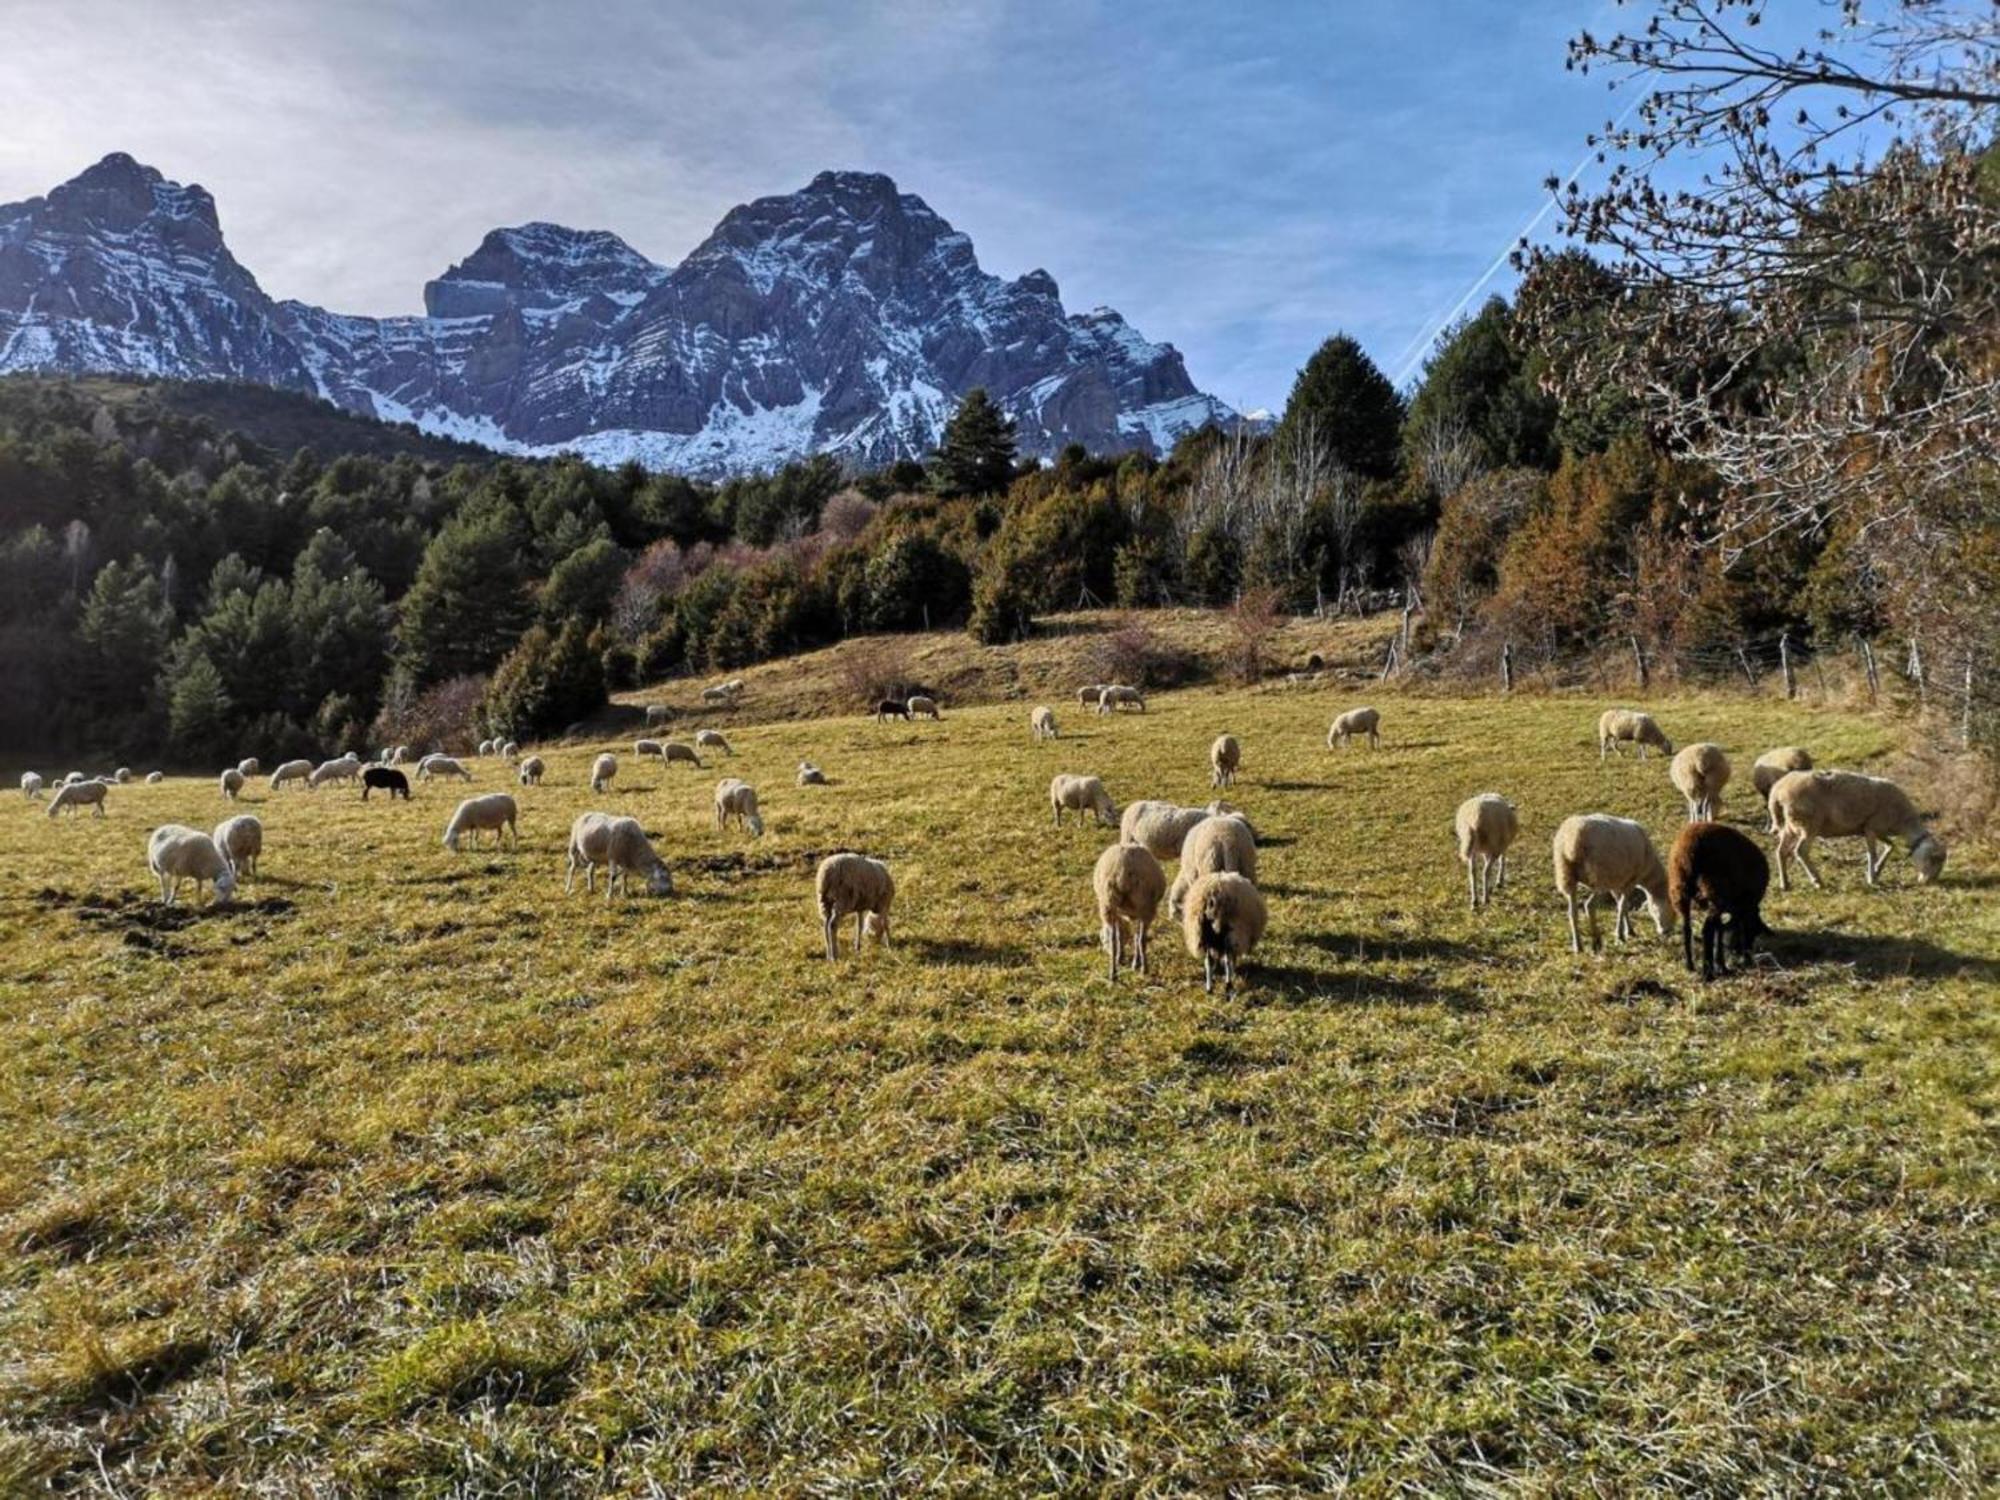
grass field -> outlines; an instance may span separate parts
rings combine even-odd
[[[0,824],[0,1488],[199,1491],[959,1493],[1980,1492],[2000,1478],[1995,996],[2000,996],[2000,864],[1957,847],[1941,886],[1918,889],[1900,852],[1870,892],[1853,845],[1826,846],[1829,889],[1772,896],[1773,963],[1704,987],[1643,921],[1637,946],[1572,957],[1547,868],[1558,818],[1598,808],[1644,818],[1664,841],[1681,817],[1660,761],[1597,763],[1594,700],[1386,698],[1383,750],[1325,751],[1331,692],[1197,690],[1109,722],[1057,708],[1072,738],[1031,747],[1024,705],[951,712],[941,724],[799,723],[731,730],[770,827],[760,842],[713,831],[709,771],[626,767],[606,798],[580,784],[593,746],[553,750],[549,784],[525,793],[521,851],[450,855],[437,840],[460,787],[392,805],[333,792],[251,797],[266,826],[265,876],[223,912],[161,911],[143,865],[146,831],[165,820],[212,826],[228,810],[207,780],[115,789],[108,819],[55,823],[21,803]],[[1048,826],[1045,786],[1054,770],[1099,772],[1115,796],[1207,800],[1205,746],[1226,729],[1246,745],[1237,799],[1260,826],[1271,927],[1235,1003],[1206,995],[1175,931],[1162,933],[1150,982],[1105,981],[1088,875],[1106,833]],[[1761,834],[1746,766],[1768,744],[1805,743],[1827,764],[1884,764],[1891,725],[1761,701],[1672,699],[1652,705],[1676,739],[1716,738],[1740,758],[1727,813]],[[676,895],[614,903],[561,893],[566,825],[589,805],[636,812],[675,866]],[[816,858],[845,845],[888,858],[899,879],[894,948],[826,964],[810,896]],[[1488,787],[1514,795],[1525,816],[1515,880],[1489,914],[1470,914],[1448,834],[1455,802]],[[798,791],[791,769],[810,755],[836,784]]]

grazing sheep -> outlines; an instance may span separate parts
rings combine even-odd
[[[590,783],[592,791],[601,794],[607,790],[618,769],[618,763],[615,755],[610,752],[603,752],[598,755],[593,763],[590,776]]]
[[[1212,992],[1215,960],[1220,959],[1224,981],[1224,999],[1232,997],[1237,965],[1260,941],[1268,921],[1265,902],[1250,878],[1230,871],[1202,875],[1186,894],[1182,923],[1188,953],[1203,960],[1205,992]]]
[[[830,785],[824,771],[815,764],[808,761],[799,763],[796,781],[797,785],[802,787],[810,785]]]
[[[715,818],[718,832],[725,828],[729,819],[733,817],[754,836],[761,836],[765,829],[757,804],[756,793],[750,785],[736,778],[726,778],[717,784],[714,795]]]
[[[409,800],[411,795],[408,778],[402,771],[385,766],[375,766],[365,769],[362,775],[362,800],[367,800],[372,789],[386,789],[392,802],[399,796],[404,800]]]
[[[519,746],[515,741],[507,740],[499,747],[499,755],[511,764],[519,758]]]
[[[1775,811],[1769,808],[1769,795],[1776,782],[1791,771],[1809,770],[1813,768],[1813,760],[1809,752],[1795,745],[1768,750],[1753,763],[1752,776],[1753,786],[1759,798],[1766,804],[1769,817],[1767,832],[1774,834],[1778,831],[1778,822]]]
[[[175,823],[155,828],[148,843],[148,867],[159,879],[162,902],[172,906],[182,881],[194,880],[198,901],[204,883],[213,883],[215,905],[228,902],[236,886],[235,870],[210,835]]]
[[[1093,812],[1104,826],[1118,826],[1118,812],[1099,777],[1058,773],[1051,781],[1049,791],[1054,824],[1060,828],[1062,813],[1066,810],[1078,812],[1080,819],[1084,814]]]
[[[517,772],[519,784],[525,787],[539,784],[545,770],[545,764],[541,755],[529,755],[522,760]]]
[[[1092,877],[1100,921],[1101,939],[1109,958],[1109,977],[1115,984],[1118,970],[1130,951],[1130,965],[1143,975],[1148,967],[1148,934],[1166,887],[1166,877],[1158,859],[1144,847],[1121,842],[1107,847],[1099,856]]]
[[[1183,807],[1166,801],[1148,800],[1131,803],[1123,812],[1120,828],[1121,842],[1145,847],[1159,859],[1177,859],[1188,832],[1208,817],[1236,813],[1233,805],[1217,800],[1204,807]]]
[[[476,755],[482,758],[489,757],[494,753],[495,741],[490,739],[482,739],[476,748]]]
[[[1817,889],[1823,884],[1808,855],[1814,838],[1860,837],[1864,840],[1866,882],[1873,886],[1898,837],[1905,841],[1920,884],[1933,881],[1941,874],[1946,858],[1946,845],[1929,831],[1907,794],[1892,781],[1847,771],[1808,770],[1788,773],[1773,784],[1769,806],[1779,825],[1776,847],[1780,889],[1790,890],[1786,856],[1795,856]]]
[[[721,732],[713,729],[705,728],[697,731],[694,737],[694,743],[697,749],[716,750],[733,757],[733,748]]]
[[[1712,821],[1718,816],[1722,793],[1732,775],[1732,767],[1722,747],[1713,743],[1703,742],[1689,745],[1677,752],[1670,765],[1670,780],[1687,802],[1689,822]]]
[[[1210,752],[1212,786],[1225,789],[1233,783],[1240,763],[1241,751],[1239,742],[1232,735],[1224,734],[1213,742]]]
[[[419,782],[455,776],[468,783],[474,780],[471,771],[455,758],[442,754],[433,754],[425,757],[419,764],[416,775]]]
[[[410,760],[412,752],[410,747],[406,745],[399,745],[392,748],[387,754],[387,764],[394,766],[403,764]]]
[[[1080,707],[1095,709],[1099,703],[1103,692],[1108,684],[1097,683],[1080,686],[1076,692],[1076,698]]]
[[[728,681],[722,685],[732,698],[740,695],[746,689],[744,679],[736,678]]]
[[[238,763],[236,769],[247,779],[261,774],[261,763],[257,757],[246,757]]]
[[[667,741],[662,744],[662,757],[663,765],[686,763],[700,769],[703,764],[694,748],[685,742]]]
[[[111,779],[116,784],[126,784],[131,781],[133,774],[129,767],[121,766],[114,771]]]
[[[1651,715],[1634,710],[1612,709],[1601,714],[1598,729],[1601,761],[1624,741],[1636,744],[1638,759],[1645,760],[1647,746],[1653,746],[1669,757],[1675,754],[1673,742],[1667,738]]]
[[[304,790],[314,768],[310,760],[296,759],[284,762],[275,768],[269,779],[270,789],[274,792],[284,785],[296,782]]]
[[[517,803],[510,794],[491,793],[465,799],[458,805],[441,840],[446,848],[456,853],[461,838],[470,834],[475,848],[478,842],[477,833],[488,831],[494,832],[496,849],[501,846],[503,830],[512,834],[514,846],[518,849]]]
[[[606,902],[610,902],[614,889],[629,889],[628,875],[635,872],[644,875],[649,893],[660,897],[672,893],[671,873],[648,839],[637,819],[600,812],[587,812],[574,819],[569,839],[565,894],[572,892],[574,876],[579,867],[585,871],[587,891],[593,891],[596,866],[607,867]]]
[[[1379,711],[1371,707],[1363,707],[1344,712],[1335,719],[1330,727],[1326,742],[1328,748],[1346,747],[1352,737],[1365,734],[1372,749],[1379,747]]]
[[[315,789],[327,783],[353,780],[359,776],[362,764],[353,756],[347,755],[321,763],[313,770],[307,779],[308,789]]]
[[[45,784],[44,779],[40,774],[30,771],[22,773],[20,784],[24,797],[29,800],[37,800],[41,795]]]
[[[890,718],[899,718],[907,722],[909,718],[909,712],[906,704],[900,700],[884,699],[879,701],[872,715],[879,724]]]
[[[715,685],[704,689],[701,694],[701,701],[706,704],[718,704],[727,705],[731,700],[731,694],[724,685]]]
[[[1465,864],[1472,908],[1476,910],[1489,903],[1492,893],[1504,887],[1507,851],[1518,835],[1518,817],[1516,807],[1500,794],[1490,792],[1475,795],[1462,802],[1455,813],[1455,831],[1459,856]]]
[[[61,784],[66,785],[81,783],[87,779],[81,771],[73,770],[65,775]]]
[[[1579,886],[1589,888],[1581,904],[1587,916],[1594,952],[1602,948],[1593,901],[1600,894],[1613,896],[1616,914],[1615,935],[1622,944],[1632,933],[1626,901],[1635,890],[1641,892],[1659,933],[1667,935],[1668,895],[1665,869],[1644,827],[1637,822],[1604,814],[1571,816],[1557,828],[1552,847],[1556,888],[1566,899],[1572,952],[1582,952],[1577,918]]]
[[[229,817],[218,824],[211,837],[239,878],[255,878],[261,856],[262,824],[256,816],[246,814]]]
[[[165,779],[163,771],[154,770],[147,773],[144,779],[145,783],[149,785],[161,784]]]
[[[673,716],[673,710],[666,705],[654,704],[648,704],[644,710],[645,722],[648,727],[663,723],[670,722]]]
[[[907,699],[905,706],[909,718],[914,719],[921,716],[936,720],[942,718],[936,699],[925,695],[913,695]]]
[[[1109,714],[1121,708],[1131,708],[1142,714],[1146,711],[1145,700],[1140,690],[1130,686],[1113,684],[1105,686],[1100,692],[1097,703],[1097,711],[1100,715]]]
[[[650,738],[642,738],[634,741],[633,752],[636,760],[642,760],[650,757],[661,759],[664,765],[664,753],[661,742]]]
[[[1032,739],[1037,743],[1047,740],[1054,740],[1059,738],[1058,726],[1052,709],[1044,704],[1032,710],[1030,719]]]
[[[1742,832],[1715,821],[1696,821],[1683,826],[1670,851],[1668,873],[1670,906],[1682,925],[1684,957],[1688,971],[1694,971],[1693,932],[1695,910],[1706,906],[1710,913],[1703,925],[1703,979],[1713,979],[1718,971],[1726,976],[1729,969],[1724,951],[1724,924],[1727,919],[1727,939],[1742,964],[1747,964],[1756,937],[1769,931],[1758,910],[1769,885],[1769,866],[1763,851]]]
[[[47,815],[52,818],[66,810],[70,816],[77,816],[82,806],[94,806],[96,815],[103,818],[107,789],[105,783],[94,781],[66,782],[55,790],[48,802]]]
[[[226,768],[220,773],[219,786],[221,794],[226,800],[236,800],[246,783],[246,779],[240,771],[234,768]]]
[[[1258,871],[1256,842],[1246,819],[1228,813],[1207,816],[1187,832],[1179,852],[1179,868],[1168,895],[1169,914],[1179,918],[1189,890],[1202,876],[1224,872],[1238,874],[1255,883]]]
[[[885,949],[890,943],[889,916],[895,890],[894,879],[886,863],[855,853],[838,853],[825,858],[817,868],[815,882],[817,906],[821,916],[828,960],[837,959],[836,925],[844,915],[853,914],[856,919],[854,950],[858,957],[865,934],[873,934]]]

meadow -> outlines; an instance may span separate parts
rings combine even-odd
[[[547,784],[524,792],[521,849],[450,854],[438,837],[459,796],[512,783],[487,760],[475,788],[420,786],[411,804],[256,789],[232,810],[206,778],[114,789],[105,821],[0,806],[0,1487],[113,1492],[1124,1493],[1978,1492],[2000,1480],[1995,1136],[2000,861],[1960,843],[1940,885],[1919,889],[1900,850],[1870,891],[1854,843],[1822,846],[1828,890],[1772,891],[1769,955],[1751,974],[1703,985],[1642,917],[1634,945],[1571,955],[1547,848],[1562,815],[1600,809],[1645,819],[1663,846],[1683,816],[1661,760],[1597,760],[1598,697],[1385,697],[1382,749],[1325,750],[1325,725],[1359,690],[1265,688],[1164,694],[1144,716],[1092,719],[1054,698],[1064,739],[1030,745],[1025,701],[884,726],[857,717],[732,726],[737,756],[700,772],[631,762],[602,798],[583,783],[596,743],[550,748]],[[1208,800],[1206,745],[1225,730],[1245,744],[1236,800],[1259,825],[1271,926],[1234,1001],[1206,994],[1175,929],[1158,931],[1151,977],[1106,982],[1088,880],[1109,830],[1050,826],[1045,785],[1056,770],[1100,773],[1116,799]],[[1715,738],[1738,758],[1725,815],[1764,839],[1747,763],[1768,745],[1803,743],[1826,765],[1889,765],[1897,735],[1889,720],[1745,697],[1649,701],[1677,742]],[[148,829],[250,810],[266,821],[264,873],[227,909],[161,910],[143,861]],[[671,898],[563,896],[565,830],[589,806],[637,814],[674,868]],[[887,858],[899,880],[892,947],[826,963],[811,894],[815,861],[842,846]],[[1490,912],[1471,913],[1450,837],[1455,803],[1488,788],[1514,797],[1525,825],[1509,884]],[[768,835],[716,832],[709,795],[721,773],[758,786]],[[792,786],[808,756],[835,784]]]

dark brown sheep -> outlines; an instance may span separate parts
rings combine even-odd
[[[879,701],[874,716],[879,723],[893,717],[908,721],[910,716],[906,704],[896,700],[887,699]]]
[[[1693,972],[1693,912],[1700,907],[1710,911],[1702,930],[1704,980],[1729,972],[1723,947],[1725,917],[1728,940],[1741,964],[1747,963],[1755,938],[1770,931],[1758,910],[1770,882],[1769,866],[1763,850],[1739,830],[1717,822],[1705,821],[1686,824],[1673,843],[1668,863],[1669,904],[1682,923],[1684,955],[1688,969]]]

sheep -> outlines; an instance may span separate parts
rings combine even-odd
[[[1169,914],[1179,918],[1190,889],[1205,875],[1227,872],[1240,875],[1253,882],[1257,879],[1257,853],[1255,839],[1245,819],[1228,813],[1207,816],[1187,832],[1179,852],[1179,868],[1168,895]]]
[[[644,707],[644,722],[649,727],[659,724],[669,722],[673,716],[673,710],[666,705],[656,704],[649,704]]]
[[[685,742],[667,741],[662,744],[662,764],[688,763],[700,770],[703,764],[696,750]]]
[[[895,890],[894,879],[886,863],[855,853],[846,852],[829,855],[818,866],[815,879],[816,898],[822,924],[828,960],[837,960],[836,926],[842,916],[853,914],[856,919],[854,950],[858,957],[865,934],[873,934],[884,948],[890,945],[889,916]]]
[[[126,784],[131,781],[133,774],[129,767],[121,766],[114,771],[111,779],[116,784]]]
[[[397,745],[390,750],[387,759],[389,765],[398,766],[407,762],[411,757],[411,748],[406,745]]]
[[[1038,743],[1047,740],[1055,740],[1059,738],[1058,726],[1052,709],[1046,705],[1040,705],[1033,709],[1030,716],[1031,734],[1034,741]]]
[[[146,785],[155,785],[163,783],[165,779],[163,771],[154,770],[147,773],[144,779]]]
[[[20,783],[22,793],[27,800],[39,800],[45,785],[44,778],[36,772],[28,771],[21,774]]]
[[[474,780],[471,771],[455,758],[442,754],[433,754],[425,757],[419,764],[416,775],[419,782],[455,776],[468,783]]]
[[[1219,957],[1224,980],[1224,999],[1232,998],[1237,965],[1260,941],[1268,920],[1266,904],[1251,879],[1233,872],[1218,872],[1202,875],[1187,893],[1182,919],[1184,936],[1189,954],[1203,961],[1205,992],[1212,992],[1214,964]]]
[[[408,778],[403,772],[387,766],[374,766],[365,769],[362,775],[362,800],[368,800],[371,790],[379,788],[387,790],[391,802],[400,796],[404,800],[410,800],[410,787]]]
[[[483,758],[490,757],[494,752],[495,741],[490,739],[481,739],[476,748],[476,756]]]
[[[799,764],[797,772],[796,784],[801,787],[812,785],[826,785],[830,784],[823,770],[813,763],[806,761]]]
[[[701,694],[701,699],[704,704],[715,704],[728,705],[731,700],[731,695],[725,686],[715,685],[704,689]]]
[[[360,774],[361,764],[355,757],[345,755],[322,763],[312,771],[307,779],[307,789],[316,789],[325,783],[354,780]]]
[[[733,698],[739,696],[745,689],[746,684],[743,679],[737,678],[727,681],[722,685],[725,691]]]
[[[236,882],[234,869],[210,835],[178,824],[167,824],[153,830],[148,843],[148,867],[159,878],[162,902],[173,906],[181,882],[192,879],[199,900],[203,883],[213,883],[215,905],[226,903],[233,894]]]
[[[1148,934],[1166,887],[1166,877],[1157,857],[1139,845],[1120,843],[1107,847],[1098,857],[1092,877],[1100,923],[1101,939],[1109,957],[1109,978],[1115,984],[1120,964],[1126,962],[1130,928],[1130,965],[1143,975],[1148,969]]]
[[[906,703],[892,699],[884,699],[879,701],[873,713],[876,722],[881,723],[890,718],[900,718],[907,722],[910,716]]]
[[[243,814],[227,818],[216,826],[212,838],[239,878],[255,878],[260,858],[263,828],[260,819],[253,815]]]
[[[1732,776],[1732,767],[1722,747],[1713,743],[1703,742],[1689,745],[1677,752],[1670,765],[1670,781],[1686,800],[1689,822],[1713,821],[1718,815],[1723,791]]]
[[[1098,706],[1103,692],[1109,684],[1096,683],[1080,686],[1076,692],[1076,698],[1080,707],[1093,709]]]
[[[598,755],[593,763],[590,776],[590,783],[592,791],[601,795],[607,790],[618,769],[618,763],[615,755],[610,752],[603,752]]]
[[[1188,832],[1208,817],[1236,813],[1236,809],[1226,802],[1215,801],[1204,807],[1182,807],[1169,802],[1148,800],[1133,802],[1122,812],[1120,842],[1145,847],[1159,859],[1177,859]]]
[[[1791,771],[1813,769],[1813,760],[1809,752],[1795,745],[1773,749],[1764,753],[1753,763],[1752,776],[1753,786],[1758,796],[1766,805],[1769,816],[1767,832],[1774,835],[1778,830],[1778,821],[1775,811],[1769,807],[1769,795],[1778,780]]]
[[[66,774],[62,781],[61,785],[70,785],[80,783],[87,779],[81,771],[73,770]]]
[[[284,762],[275,768],[269,779],[270,789],[274,792],[284,785],[295,782],[304,788],[314,769],[310,760],[296,759]]]
[[[1808,855],[1813,839],[1858,836],[1864,840],[1866,882],[1874,885],[1891,851],[1893,838],[1904,839],[1920,885],[1938,879],[1948,854],[1944,842],[1931,833],[1906,793],[1890,780],[1844,771],[1812,770],[1787,773],[1772,786],[1770,808],[1779,825],[1776,847],[1780,889],[1789,890],[1787,855],[1795,856],[1817,889],[1823,884]]]
[[[501,757],[511,764],[518,760],[520,753],[518,743],[512,740],[507,740],[500,746],[499,753]]]
[[[765,829],[758,807],[754,788],[737,778],[726,778],[717,784],[714,795],[714,810],[718,832],[724,829],[729,818],[733,817],[754,836],[761,836]]]
[[[1755,938],[1769,931],[1758,909],[1769,885],[1769,865],[1763,852],[1746,834],[1719,822],[1704,820],[1685,824],[1670,850],[1668,873],[1670,907],[1682,926],[1684,959],[1689,972],[1694,971],[1693,934],[1695,910],[1705,905],[1710,911],[1702,930],[1704,981],[1729,972],[1723,943],[1726,917],[1728,945],[1734,948],[1742,965],[1748,962]]]
[[[236,769],[247,779],[261,774],[261,763],[257,757],[246,757],[238,763]]]
[[[80,808],[87,805],[93,806],[97,817],[105,817],[106,784],[95,781],[64,782],[48,800],[47,815],[53,818],[66,809],[70,816],[77,816]]]
[[[1487,792],[1466,799],[1455,812],[1455,829],[1458,853],[1466,868],[1471,907],[1476,910],[1490,903],[1491,894],[1504,887],[1507,851],[1518,835],[1518,815],[1515,806],[1500,794]]]
[[[1603,949],[1593,901],[1601,894],[1613,896],[1616,914],[1615,935],[1622,944],[1632,933],[1626,902],[1635,889],[1642,893],[1659,935],[1667,935],[1670,912],[1665,869],[1645,828],[1636,822],[1603,813],[1568,817],[1557,829],[1552,845],[1555,885],[1566,901],[1572,952],[1582,952],[1577,917],[1579,885],[1590,890],[1581,903],[1588,919],[1593,951]]]
[[[237,800],[246,783],[246,779],[240,771],[232,767],[223,769],[219,778],[219,791],[226,800]]]
[[[1616,752],[1620,742],[1630,741],[1636,744],[1638,759],[1645,760],[1647,746],[1651,745],[1670,757],[1676,753],[1673,742],[1667,738],[1651,715],[1636,710],[1610,709],[1600,716],[1598,731],[1601,761],[1610,753]]]
[[[1240,764],[1241,752],[1240,744],[1233,735],[1223,734],[1213,742],[1210,751],[1212,785],[1217,788],[1226,788],[1232,784]]]
[[[721,732],[713,729],[706,728],[697,730],[693,742],[698,749],[716,750],[733,757],[733,748]]]
[[[1379,711],[1370,706],[1345,711],[1332,722],[1326,740],[1327,748],[1345,748],[1352,737],[1365,734],[1371,749],[1379,748]]]
[[[525,787],[538,785],[545,771],[545,764],[541,755],[531,754],[523,759],[518,768],[517,773],[519,784]]]
[[[442,840],[447,849],[457,853],[461,837],[471,833],[475,848],[479,831],[494,832],[496,849],[501,846],[503,830],[512,834],[514,846],[518,848],[517,804],[513,796],[503,793],[490,793],[465,799],[458,806],[448,824]]]
[[[1049,794],[1054,824],[1060,828],[1062,811],[1070,810],[1082,815],[1093,812],[1104,826],[1118,826],[1118,812],[1100,778],[1090,775],[1077,775],[1060,773],[1051,779]]]
[[[905,707],[909,718],[914,719],[921,716],[936,720],[942,719],[937,701],[930,696],[918,694],[908,698]]]
[[[1132,708],[1143,714],[1146,710],[1144,697],[1138,688],[1114,684],[1105,686],[1100,692],[1097,703],[1097,711],[1100,715],[1109,714],[1120,708]]]
[[[607,871],[606,903],[610,902],[614,889],[629,889],[628,875],[634,871],[645,876],[648,892],[659,897],[673,893],[671,873],[648,839],[637,819],[600,812],[585,812],[574,820],[569,838],[565,894],[572,892],[574,876],[580,867],[585,871],[587,891],[593,891],[596,866],[603,865]]]
[[[649,738],[641,738],[634,742],[633,753],[636,760],[642,760],[650,757],[661,759],[664,765],[664,752],[660,741]]]

